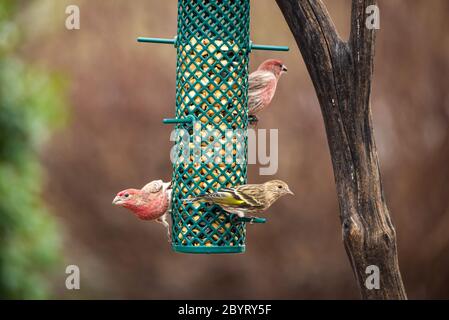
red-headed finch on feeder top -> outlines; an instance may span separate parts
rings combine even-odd
[[[114,205],[121,206],[133,212],[139,219],[146,220],[155,220],[158,222],[163,224],[167,229],[170,238],[169,225],[166,218],[170,207],[172,187],[171,186],[171,182],[165,183],[161,180],[155,180],[145,185],[142,189],[127,189],[119,192],[113,200],[112,202]]]
[[[249,75],[248,107],[250,116],[254,116],[259,112],[267,107],[271,102],[276,91],[278,81],[283,73],[287,72],[287,68],[282,61],[274,59],[270,59],[265,61],[259,66],[257,70]]]
[[[224,188],[212,193],[200,195],[194,198],[184,199],[184,203],[203,202],[219,205],[224,210],[230,213],[236,214],[240,217],[244,217],[249,214],[258,214],[266,210],[277,200],[281,197],[288,194],[294,195],[285,182],[280,180],[273,180],[262,184],[250,184],[238,186],[234,188]]]

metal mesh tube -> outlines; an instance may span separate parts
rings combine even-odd
[[[245,248],[245,223],[226,213],[220,207],[197,202],[184,204],[184,199],[208,192],[216,191],[221,188],[245,184],[247,179],[247,132],[248,118],[247,101],[248,81],[250,0],[179,0],[178,9],[178,29],[176,41],[177,55],[176,118],[181,119],[191,116],[196,120],[190,124],[178,124],[175,153],[178,159],[173,165],[173,179],[172,224],[173,246],[175,251],[193,253],[230,253],[243,252]]]

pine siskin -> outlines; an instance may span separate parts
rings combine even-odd
[[[257,70],[249,75],[249,82],[248,101],[249,115],[256,119],[255,115],[260,111],[266,108],[271,102],[274,96],[277,87],[277,83],[283,73],[287,72],[287,67],[280,60],[270,59],[262,63]]]
[[[169,223],[167,221],[168,212],[170,207],[172,189],[171,182],[165,183],[161,180],[155,180],[145,185],[142,189],[127,189],[122,191],[117,194],[112,203],[117,206],[121,206],[130,210],[140,219],[145,220],[155,220],[164,225],[167,229],[168,235],[170,239]]]
[[[238,186],[234,188],[225,188],[213,193],[206,194],[193,198],[184,200],[185,203],[202,202],[210,203],[219,205],[221,208],[230,213],[236,214],[240,217],[244,217],[248,214],[257,214],[262,212],[269,208],[273,203],[281,197],[287,194],[293,194],[286,183],[280,180],[274,180],[261,184],[250,184]]]

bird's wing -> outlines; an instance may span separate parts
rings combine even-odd
[[[234,190],[235,195],[239,198],[245,201],[246,204],[252,207],[262,207],[264,204],[264,196],[265,190],[263,186],[261,185],[256,185],[252,184],[254,185],[244,185],[236,187]]]
[[[249,95],[255,95],[266,89],[267,85],[273,81],[277,81],[275,76],[272,72],[264,71],[255,71],[249,75],[248,83],[249,87]]]
[[[256,113],[264,108],[266,103],[267,92],[271,86],[272,88],[274,83],[276,83],[276,78],[273,73],[265,71],[257,71],[249,74],[249,83],[248,100],[249,114],[251,115]]]
[[[260,195],[262,195],[264,191],[263,187],[258,185],[245,185],[243,186],[239,186],[235,188],[225,188],[213,193],[204,196],[203,199],[223,206],[244,208],[249,207],[259,207],[263,206],[262,199],[260,199]]]
[[[215,203],[219,205],[234,206],[244,205],[244,200],[239,198],[235,194],[235,189],[229,188],[225,188],[216,192],[204,195],[201,197],[206,201]]]
[[[163,185],[163,181],[161,180],[155,180],[145,185],[141,190],[145,193],[156,193],[160,191],[162,189]]]
[[[260,185],[245,185],[234,188],[223,188],[216,192],[207,194],[201,195],[195,198],[189,199],[184,200],[189,203],[193,202],[198,201],[208,202],[217,204],[221,206],[231,207],[246,208],[250,207],[254,208],[263,207],[264,203],[263,202],[264,188]]]

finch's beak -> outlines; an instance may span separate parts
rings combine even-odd
[[[294,195],[294,194],[289,188],[287,192],[287,193],[293,195]]]
[[[288,70],[286,66],[284,64],[282,67],[282,72],[288,73],[287,72]]]
[[[121,204],[121,200],[119,196],[117,196],[113,199],[112,204],[117,205]]]

